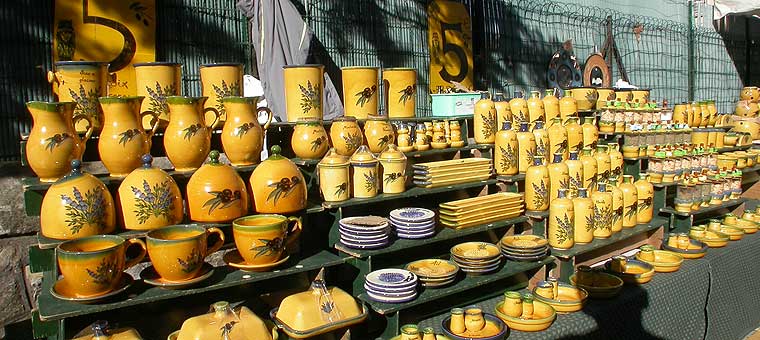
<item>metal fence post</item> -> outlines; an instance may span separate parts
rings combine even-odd
[[[689,0],[688,3],[688,101],[694,101],[695,95],[695,81],[696,75],[695,68],[694,33],[695,29],[694,24],[693,4],[693,0]]]

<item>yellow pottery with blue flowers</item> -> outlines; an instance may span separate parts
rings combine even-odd
[[[102,112],[98,104],[98,98],[107,95],[108,77],[108,63],[104,62],[82,61],[59,61],[54,64],[54,71],[47,74],[47,79],[53,86],[53,91],[57,96],[59,102],[77,102],[73,115],[84,115],[90,119],[89,125],[84,121],[80,121],[75,124],[76,132],[86,132],[91,125],[96,131],[100,129],[103,119]]]
[[[201,95],[209,99],[204,103],[205,115],[204,119],[207,124],[214,128],[218,128],[222,126],[227,118],[225,108],[222,100],[225,97],[243,95],[243,64],[237,63],[213,63],[200,65]],[[209,108],[214,108],[219,114],[213,114]]]
[[[152,166],[152,157],[147,154],[142,157],[142,166],[131,172],[121,183],[118,190],[118,197],[121,215],[122,225],[126,230],[149,230],[179,223],[183,218],[183,200],[179,189],[174,179],[161,169]]]
[[[182,64],[171,62],[149,62],[145,63],[136,63],[132,65],[135,69],[136,90],[136,94],[147,98],[143,102],[140,111],[151,111],[155,112],[159,120],[159,128],[164,129],[169,121],[169,115],[168,106],[166,103],[166,97],[171,96],[181,96],[181,88]],[[153,117],[143,117],[142,124],[144,129],[152,129],[153,124],[151,122]]]
[[[324,65],[309,64],[311,65],[289,65],[283,66],[284,87],[286,104],[287,122],[297,122],[299,118],[309,118],[323,120],[324,100]]]

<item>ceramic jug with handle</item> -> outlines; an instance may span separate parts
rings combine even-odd
[[[89,125],[82,120],[75,124],[76,132],[86,132],[90,126],[99,131],[103,121],[103,116],[98,103],[98,98],[107,95],[109,63],[93,61],[59,61],[54,64],[55,71],[48,72],[47,79],[53,86],[53,91],[57,96],[59,102],[76,102],[74,115],[84,115],[90,119]]]
[[[214,107],[203,108],[207,97],[193,97],[171,96],[167,98],[170,112],[170,121],[166,129],[164,137],[164,145],[167,156],[177,171],[191,171],[197,169],[206,158],[210,150],[211,128],[215,124],[216,119],[206,126],[204,118],[204,112],[213,112],[218,117],[219,113]]]
[[[99,101],[104,113],[104,121],[98,142],[98,148],[101,160],[112,177],[124,177],[142,164],[141,157],[150,151],[152,137],[158,127],[159,121],[158,116],[152,111],[139,112],[144,97],[100,97]],[[146,132],[142,125],[143,117],[150,115],[154,117],[153,124],[150,130]]]
[[[225,108],[227,117],[222,130],[221,140],[224,151],[232,166],[245,166],[259,163],[263,146],[265,133],[271,123],[273,116],[272,111],[266,107],[257,107],[260,97],[231,97],[222,98],[222,102]],[[258,114],[264,111],[267,115],[267,120],[263,127],[259,124]]]

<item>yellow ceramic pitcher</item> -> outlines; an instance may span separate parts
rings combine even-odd
[[[378,115],[379,83],[379,67],[357,66],[354,67],[341,67],[342,73],[344,111],[346,116],[352,116],[358,119],[365,119],[369,116]]]
[[[105,118],[98,142],[98,148],[101,160],[112,177],[124,177],[141,165],[141,156],[149,153],[151,146],[151,139],[158,126],[158,120],[156,114],[151,111],[139,112],[144,97],[100,97],[99,101]],[[154,120],[151,130],[146,132],[141,125],[144,116],[153,116]]]
[[[391,68],[383,70],[383,81],[386,103],[385,107],[390,118],[411,118],[415,117],[416,108],[417,74],[416,70],[411,68]]]
[[[202,96],[209,98],[204,104],[204,109],[215,108],[218,114],[211,114],[215,111],[205,111],[205,120],[207,124],[213,128],[218,128],[222,126],[226,120],[226,113],[222,98],[230,96],[243,96],[243,64],[237,63],[213,63],[200,65],[200,75]],[[212,122],[212,124],[207,123]]]
[[[54,103],[42,102],[27,102],[27,107],[33,118],[33,125],[25,146],[27,160],[29,165],[42,182],[54,182],[63,176],[71,170],[70,164],[73,159],[78,159],[84,151],[85,144],[94,129],[91,125],[84,137],[80,137],[74,130],[74,121],[89,120],[86,116],[73,117],[74,108],[76,104],[72,102],[58,102]]]
[[[136,91],[137,95],[146,97],[141,106],[141,112],[148,111],[152,111],[157,114],[159,121],[159,128],[165,128],[169,121],[169,115],[168,106],[166,103],[166,97],[171,96],[177,96],[181,95],[181,86],[182,66],[180,63],[168,62],[149,62],[145,63],[136,63],[132,65],[135,69],[136,87]],[[151,129],[152,126],[150,117],[145,117],[142,121],[143,129]]]
[[[49,82],[53,84],[53,91],[60,102],[68,102],[72,101],[77,103],[73,115],[83,115],[89,118],[95,130],[99,130],[102,125],[102,112],[98,104],[98,98],[107,94],[108,76],[108,63],[102,62],[80,61],[59,61],[54,64],[55,72],[48,72],[47,78]],[[84,132],[88,130],[88,124],[80,120],[75,126],[77,132]]]
[[[287,120],[290,122],[296,122],[300,118],[311,118],[319,120],[323,120],[324,99],[323,101],[324,79],[324,65],[289,65],[283,66],[284,85],[286,104]]]
[[[222,129],[221,140],[224,151],[233,166],[245,166],[259,163],[264,141],[264,136],[270,124],[273,117],[272,111],[266,107],[256,107],[260,97],[226,97],[222,99],[227,115],[227,119]],[[266,124],[263,127],[259,124],[258,115],[261,111],[267,114]]]
[[[218,119],[219,112],[213,107],[206,108],[202,107],[208,97],[193,97],[171,96],[167,98],[171,118],[164,135],[164,145],[167,156],[177,171],[191,171],[197,169],[206,158],[210,150],[211,127],[217,122],[216,118],[208,126],[204,121],[204,112],[214,112]]]

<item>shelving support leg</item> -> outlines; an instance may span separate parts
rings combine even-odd
[[[395,312],[390,314],[385,315],[386,321],[387,323],[384,331],[381,337],[383,339],[389,339],[394,337],[397,335],[400,328],[399,319],[399,312]]]
[[[692,225],[693,221],[693,216],[684,216],[674,215],[674,220],[671,226],[672,229],[671,232],[680,233],[688,233]]]

